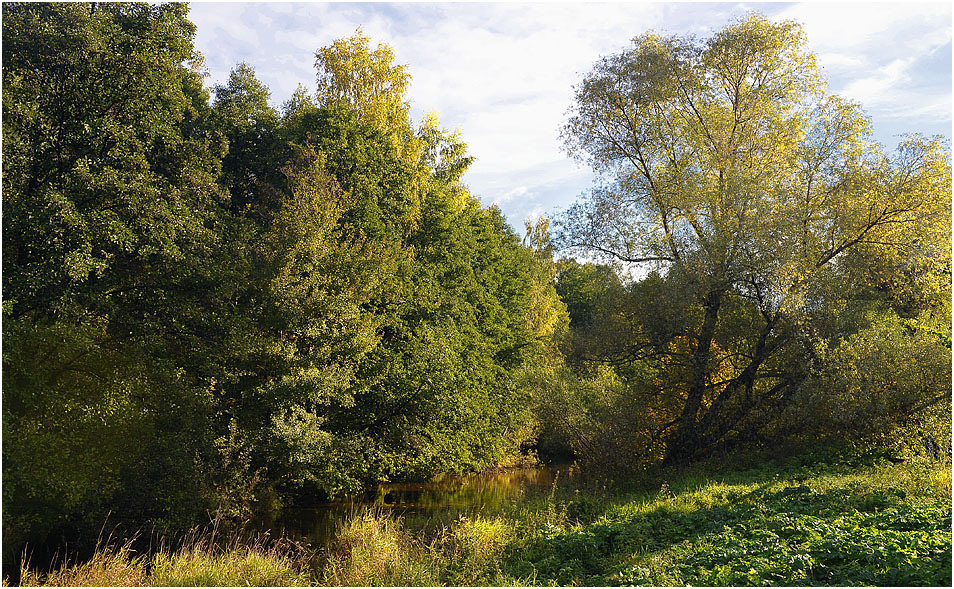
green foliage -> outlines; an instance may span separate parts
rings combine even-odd
[[[941,338],[928,329],[913,329],[890,311],[883,315],[873,314],[868,326],[844,338],[820,360],[821,367],[815,377],[805,384],[798,399],[798,409],[791,412],[791,420],[782,425],[806,434],[827,435],[846,440],[874,440],[883,444],[894,444],[901,450],[930,453],[937,459],[943,454],[949,457],[950,419],[950,391],[951,371],[948,349]]]
[[[217,123],[227,141],[228,151],[222,160],[222,175],[219,181],[230,193],[230,208],[236,212],[251,214],[266,223],[278,207],[278,200],[286,182],[281,170],[290,158],[288,146],[280,139],[280,115],[267,104],[271,93],[256,77],[252,67],[242,62],[233,70],[227,83],[214,87],[215,97],[213,108],[218,118]]]
[[[203,271],[217,235],[212,231],[222,142],[207,128],[211,113],[199,77],[182,63],[195,57],[191,42],[193,30],[184,6],[50,4],[44,5],[4,4],[3,11],[4,140],[3,235],[4,508],[5,568],[26,540],[54,543],[79,536],[94,537],[109,511],[119,518],[161,526],[187,524],[203,508],[203,470],[197,459],[208,449],[210,400],[197,372],[191,336],[194,288],[210,275]]]
[[[698,545],[673,551],[685,559],[678,573],[688,584],[699,585],[894,585],[901,586],[941,584],[951,576],[949,535],[950,511],[938,507],[898,506],[895,498],[878,492],[857,498],[856,508],[843,511],[832,521],[830,516],[815,516],[816,510],[831,511],[830,498],[837,501],[851,492],[846,488],[831,493],[817,494],[807,487],[790,487],[763,498],[776,512],[762,515],[755,524],[741,523],[727,526],[710,538],[700,540]]]
[[[29,313],[45,316],[72,296],[94,299],[131,280],[130,272],[142,272],[146,260],[182,260],[197,241],[206,240],[208,203],[217,198],[218,155],[222,145],[200,127],[208,111],[197,76],[180,64],[194,57],[191,41],[194,29],[183,5],[108,4],[96,6],[81,4],[8,4],[3,7],[4,143],[4,308],[14,319]]]
[[[703,465],[662,483],[662,488],[648,497],[620,498],[604,504],[602,517],[577,524],[565,521],[543,526],[514,546],[503,570],[541,585],[652,585],[657,586],[704,585],[853,585],[860,584],[945,585],[951,577],[949,491],[932,486],[928,472],[917,473],[921,466],[878,465],[861,469],[819,463],[815,457],[806,471],[794,461],[781,468],[766,464],[747,472]],[[949,469],[930,470],[949,478]],[[724,484],[711,480],[725,476]]]
[[[313,450],[323,444],[340,480],[325,490],[335,492],[357,488],[363,482],[406,476],[423,478],[442,471],[457,472],[485,467],[512,455],[530,432],[527,403],[509,375],[536,357],[550,334],[527,319],[534,300],[531,277],[540,263],[520,244],[497,210],[484,210],[456,181],[469,162],[458,139],[438,130],[435,118],[425,121],[418,137],[404,136],[392,126],[400,108],[389,115],[391,123],[383,125],[373,103],[332,101],[335,109],[328,109],[330,87],[324,89],[323,109],[301,92],[285,107],[284,132],[290,143],[322,154],[322,167],[338,181],[349,201],[338,223],[345,237],[362,242],[367,251],[377,255],[378,281],[362,309],[374,324],[374,340],[364,356],[354,356],[350,366],[356,378],[347,390],[347,404],[331,404],[316,420],[329,435],[311,444]],[[367,40],[356,38],[335,46],[334,75],[328,74],[326,84],[343,84],[344,51],[354,51],[358,68],[365,58]],[[372,68],[354,76],[389,75]],[[366,276],[358,284],[372,284]]]
[[[610,306],[612,297],[619,296],[622,285],[612,267],[590,263],[580,264],[573,259],[561,260],[556,289],[567,308],[571,327],[579,333],[594,323],[598,314]]]
[[[658,442],[651,437],[652,416],[646,412],[645,398],[638,391],[634,391],[635,385],[624,382],[615,371],[604,365],[597,365],[588,371],[560,367],[549,371],[541,370],[527,380],[533,394],[535,413],[540,424],[536,443],[539,456],[546,460],[574,461],[590,475],[617,476],[629,474],[661,456]],[[644,374],[643,378],[651,378],[650,374]]]
[[[609,334],[577,354],[615,364],[651,364],[659,379],[647,409],[657,417],[651,436],[665,440],[667,462],[686,462],[721,445],[763,439],[783,411],[796,411],[800,386],[839,362],[824,356],[824,348],[848,350],[847,337],[865,329],[864,314],[889,307],[906,319],[927,311],[949,325],[951,175],[948,143],[940,138],[907,137],[891,156],[870,140],[867,121],[858,106],[826,92],[798,23],[773,23],[755,13],[728,25],[706,40],[646,34],[635,38],[632,49],[600,59],[576,89],[576,103],[564,128],[567,151],[592,165],[605,182],[560,218],[559,242],[564,249],[638,271],[644,278],[627,289],[633,297],[602,312],[600,324],[589,330]],[[914,408],[943,402],[933,384],[901,415],[895,411],[890,420],[907,419]],[[879,375],[885,380],[912,380],[898,356]],[[950,364],[950,352],[934,347],[929,366]],[[572,305],[582,314],[587,289],[572,285],[578,294]],[[848,394],[853,385],[841,381],[839,394]]]
[[[570,148],[589,156],[610,182],[562,220],[562,243],[626,263],[659,262],[657,270],[622,281],[611,266],[554,260],[548,219],[529,222],[523,243],[497,208],[483,208],[460,181],[473,159],[459,133],[442,129],[435,114],[413,125],[406,90],[411,78],[386,45],[373,50],[361,31],[316,52],[317,92],[298,91],[279,113],[250,65],[240,64],[209,101],[185,4],[4,4],[3,8],[3,447],[4,569],[27,544],[54,549],[66,541],[88,554],[107,514],[129,528],[186,529],[208,512],[234,521],[301,497],[324,498],[366,489],[377,482],[476,471],[509,463],[535,436],[542,455],[559,448],[590,469],[618,476],[657,461],[690,459],[717,445],[807,436],[895,443],[905,454],[949,458],[950,405],[950,163],[944,142],[912,137],[890,158],[868,142],[863,116],[853,104],[823,95],[798,26],[750,17],[703,43],[645,35],[632,51],[603,60],[584,82],[566,131]],[[687,550],[678,581],[776,579],[778,571],[736,564],[760,558],[743,540],[753,514],[711,497],[704,509],[662,506],[641,518],[598,520],[606,502],[577,496],[558,506],[551,495],[545,510],[516,517],[526,543],[501,518],[463,517],[426,542],[375,516],[353,521],[340,540],[326,580],[341,582],[492,583],[609,581],[604,564],[646,540]],[[924,527],[934,508],[868,492],[836,521],[812,511],[792,513],[781,495],[759,496],[760,508],[845,539],[838,545],[798,539],[779,554],[810,554],[822,581],[915,582],[929,577],[861,575],[853,556],[830,560],[866,542],[855,529],[874,530],[871,548],[919,559],[936,581],[937,528]],[[120,550],[49,579],[65,583],[303,583],[299,570],[275,554],[191,550],[145,560]],[[692,542],[716,533],[739,540],[717,568]],[[633,137],[601,135],[626,113],[634,116]],[[827,506],[823,489],[804,500]]]
[[[211,101],[203,89],[186,5],[101,4],[8,4],[3,7],[3,183],[4,561],[8,565],[26,542],[54,547],[63,540],[92,539],[109,511],[124,524],[181,530],[206,511],[237,518],[296,496],[327,496],[360,490],[378,481],[477,470],[510,460],[533,431],[527,391],[516,387],[517,376],[553,349],[561,305],[552,287],[551,258],[523,245],[497,209],[484,209],[459,181],[471,160],[459,134],[446,132],[431,115],[414,131],[404,93],[409,77],[385,45],[374,51],[360,34],[317,52],[319,87],[314,99],[300,90],[279,113],[268,105],[269,92],[246,63],[238,65]]]

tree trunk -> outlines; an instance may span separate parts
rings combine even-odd
[[[722,292],[715,290],[707,295],[704,302],[705,315],[700,329],[696,347],[691,359],[692,374],[686,402],[678,419],[678,424],[674,433],[667,443],[665,462],[671,464],[688,462],[702,450],[703,441],[698,422],[699,413],[705,393],[709,362],[711,358],[711,345],[717,323],[721,304]]]

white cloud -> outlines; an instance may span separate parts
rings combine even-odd
[[[498,204],[503,203],[514,199],[519,197],[523,197],[527,195],[529,191],[526,186],[521,186],[507,192],[494,201]]]
[[[877,133],[879,122],[905,125],[912,131],[939,132],[944,125],[949,136],[951,117],[951,86],[950,45],[952,36],[950,4],[821,3],[791,5],[775,16],[779,18],[791,18],[802,23],[811,47],[816,53],[819,64],[830,81],[831,90],[859,102],[874,120]],[[946,65],[924,66],[925,62],[937,59],[939,52],[946,52]]]
[[[896,59],[878,68],[868,76],[848,83],[842,90],[844,94],[864,104],[871,104],[883,100],[884,92],[888,89],[895,88],[908,79],[906,73],[914,59]]]

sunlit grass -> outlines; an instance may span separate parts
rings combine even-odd
[[[144,558],[134,556],[128,544],[115,549],[98,549],[91,561],[71,566],[66,564],[48,574],[41,574],[30,568],[29,563],[25,563],[21,570],[21,586],[81,586],[85,587],[106,586],[150,586],[145,572]]]
[[[809,463],[804,466],[767,464],[760,468],[736,472],[703,464],[674,477],[661,472],[658,492],[640,495],[622,493],[607,503],[604,512],[587,524],[566,521],[522,540],[508,569],[539,584],[580,585],[656,585],[948,584],[951,576],[950,467],[920,458],[899,465],[876,461],[868,465]],[[572,505],[555,510],[572,511]]]
[[[116,546],[100,546],[90,560],[79,564],[66,563],[46,574],[38,573],[26,563],[21,568],[21,586],[304,586],[314,585],[303,559],[287,544],[280,542],[266,546],[259,542],[249,542],[237,536],[223,545],[213,542],[213,534],[192,534],[178,550],[162,548],[149,555],[137,555],[129,542]]]
[[[401,520],[392,519],[382,511],[369,510],[365,513],[355,515],[338,530],[330,555],[322,573],[323,584],[335,586],[416,586],[437,585],[439,561],[429,557],[430,547],[421,540],[410,535],[404,528]]]
[[[233,549],[220,554],[212,554],[202,551],[187,550],[175,553],[160,553],[154,557],[152,572],[149,576],[149,585],[156,586],[307,586],[312,584],[307,573],[297,570],[295,565],[286,557],[276,552],[260,552],[253,549]]]
[[[857,461],[822,457],[777,462],[765,461],[739,471],[717,461],[680,470],[661,470],[613,490],[599,486],[528,491],[496,510],[477,513],[451,512],[427,518],[399,518],[379,507],[358,511],[342,524],[316,569],[309,569],[301,555],[281,546],[245,545],[236,541],[219,548],[207,538],[186,542],[184,548],[140,557],[127,546],[101,551],[88,563],[60,568],[46,577],[24,570],[23,584],[86,586],[268,585],[399,586],[608,585],[949,585],[951,573],[951,466],[920,458],[896,464],[880,460]]]

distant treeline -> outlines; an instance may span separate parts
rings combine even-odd
[[[245,63],[209,95],[186,4],[7,4],[3,8],[3,574],[16,567],[22,547],[94,540],[107,518],[130,529],[183,530],[213,514],[233,519],[289,503],[356,491],[378,482],[505,466],[527,451],[578,461],[592,472],[619,475],[658,461],[685,462],[732,443],[763,445],[801,439],[890,440],[935,452],[950,452],[943,427],[950,422],[950,166],[948,149],[937,140],[910,139],[892,160],[867,143],[862,112],[835,97],[818,98],[793,60],[807,58],[797,29],[751,17],[704,44],[646,36],[630,52],[604,59],[577,89],[577,105],[565,129],[568,149],[593,163],[608,181],[560,219],[552,243],[548,219],[530,223],[521,239],[495,207],[484,208],[460,181],[472,160],[459,134],[445,131],[433,115],[413,125],[405,93],[410,77],[385,45],[374,47],[360,32],[317,51],[314,92],[301,87],[278,111],[269,105],[269,92]],[[610,265],[554,259],[555,246],[594,257]],[[653,264],[652,271],[623,272],[634,264]]]

